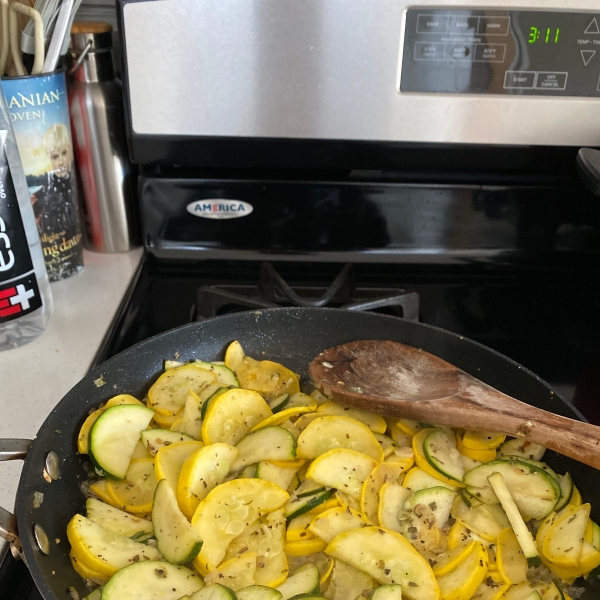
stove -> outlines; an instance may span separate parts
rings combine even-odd
[[[600,423],[600,204],[577,179],[574,168],[570,177],[541,175],[524,181],[497,181],[480,185],[422,177],[420,181],[374,181],[372,175],[355,174],[336,181],[263,179],[254,181],[205,177],[193,181],[147,174],[141,178],[146,254],[98,354],[95,365],[138,342],[172,328],[231,312],[279,306],[332,306],[355,310],[372,310],[434,325],[466,336],[500,351],[541,376],[594,423]],[[254,207],[254,219],[198,219],[187,207],[202,198],[233,197]],[[11,600],[36,600],[40,598],[22,564],[8,557],[0,572],[0,585],[9,591]]]
[[[493,0],[480,0],[474,8],[465,0],[453,0],[441,8],[434,0],[422,0],[419,7],[403,0],[308,1],[280,0],[208,2],[181,0],[174,6],[148,0],[118,0],[124,60],[123,77],[131,159],[140,165],[139,193],[145,256],[98,354],[94,366],[142,340],[187,323],[237,311],[276,306],[330,306],[381,312],[437,326],[476,340],[512,358],[542,377],[591,421],[600,425],[600,202],[580,180],[575,163],[580,146],[598,146],[600,109],[597,60],[579,49],[595,42],[596,0],[531,0],[524,10],[521,0],[505,0],[501,10]],[[0,568],[0,595],[15,600],[40,600],[25,569],[9,555]],[[600,163],[586,154],[582,169],[590,189],[599,191]]]

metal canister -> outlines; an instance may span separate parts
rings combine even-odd
[[[135,179],[128,156],[125,132],[122,87],[115,77],[112,53],[112,29],[110,24],[98,22],[75,22],[72,27],[70,50],[75,63],[69,85],[69,104],[80,185],[83,196],[83,209],[85,217],[84,245],[91,250],[108,253],[128,251],[138,243],[138,211],[136,202]]]

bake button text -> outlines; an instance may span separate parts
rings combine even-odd
[[[447,33],[449,24],[449,16],[440,16],[433,14],[422,14],[418,15],[417,24],[417,33]]]

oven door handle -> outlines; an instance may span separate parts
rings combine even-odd
[[[9,542],[14,558],[22,558],[22,551],[21,542],[18,534],[18,530],[16,518],[12,513],[0,506],[0,537]],[[33,440],[25,439],[2,439],[0,442],[0,461],[19,460],[24,460]],[[0,563],[3,554],[1,545],[0,547]]]

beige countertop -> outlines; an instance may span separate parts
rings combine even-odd
[[[0,438],[33,438],[52,409],[61,399],[87,372],[140,262],[142,251],[138,250],[121,254],[104,254],[84,252],[84,270],[68,279],[51,284],[54,302],[54,311],[46,331],[38,338],[25,346],[0,353]],[[12,511],[22,462],[0,463],[0,505]]]

